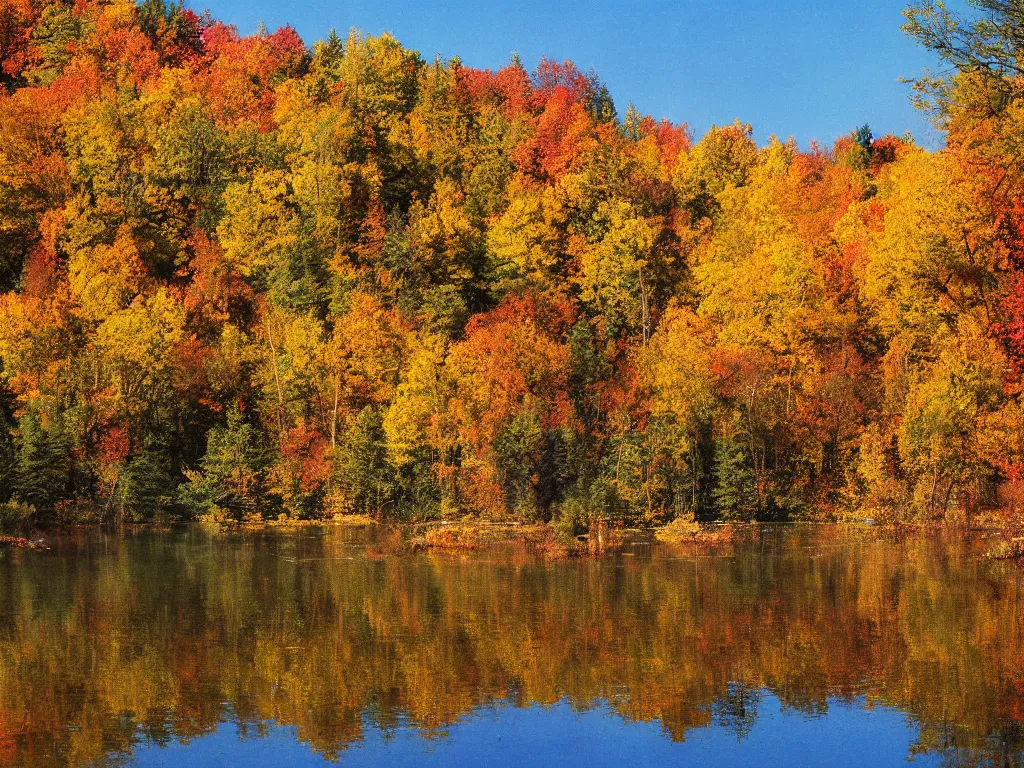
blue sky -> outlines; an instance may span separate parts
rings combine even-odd
[[[482,68],[500,68],[516,49],[529,69],[542,57],[574,60],[583,71],[594,68],[610,90],[621,115],[631,100],[644,113],[688,123],[699,137],[710,125],[728,123],[737,118],[752,124],[759,142],[771,135],[794,136],[804,148],[813,138],[829,144],[838,136],[867,121],[877,135],[910,131],[923,145],[935,147],[942,139],[909,103],[909,87],[898,81],[937,63],[899,30],[905,0],[690,0],[635,2],[620,0],[334,0],[208,0],[212,14],[249,34],[261,20],[271,29],[287,23],[295,27],[309,45],[335,28],[342,34],[353,26],[374,34],[388,31],[426,57],[459,55],[465,64]],[[186,0],[192,8],[203,10],[203,0]]]

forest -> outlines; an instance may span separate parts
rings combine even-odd
[[[497,72],[418,54],[389,35],[333,34],[309,47],[290,26],[248,34],[165,0],[0,0],[0,527],[183,519],[306,520],[360,514],[383,520],[477,518],[557,523],[572,531],[600,523],[649,525],[678,519],[779,520],[843,511],[885,520],[951,519],[1016,505],[1024,459],[1024,162],[1024,10],[1018,0],[973,0],[981,15],[960,18],[933,1],[909,6],[904,30],[942,60],[944,70],[920,77],[907,89],[945,136],[939,150],[862,126],[823,147],[774,138],[759,146],[751,126],[737,120],[704,133],[617,107],[596,73],[545,58],[530,72],[516,54]]]

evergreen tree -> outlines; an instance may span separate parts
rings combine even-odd
[[[58,501],[67,498],[72,467],[72,455],[61,417],[50,418],[47,425],[37,410],[31,410],[19,419],[19,441],[13,487],[15,497],[41,511],[51,512]]]
[[[240,409],[236,406],[229,411],[225,426],[212,428],[209,434],[206,453],[197,472],[185,472],[189,482],[179,488],[179,498],[186,508],[198,515],[224,513],[238,520],[246,514],[256,512],[268,502],[265,493],[268,454],[259,431],[245,421]],[[143,495],[151,494],[155,488],[149,487]]]
[[[758,498],[755,476],[749,465],[749,460],[743,449],[736,441],[725,439],[716,441],[714,451],[713,485],[711,496],[713,505],[718,515],[729,518],[752,519],[759,513]]]
[[[536,484],[540,481],[538,471],[544,454],[545,436],[536,413],[525,412],[515,416],[507,426],[500,431],[495,442],[498,464],[501,469],[500,482],[505,495],[506,506],[524,519],[536,519],[540,513]]]
[[[17,449],[14,433],[12,428],[14,424],[12,403],[9,394],[0,388],[0,504],[7,502],[13,493],[16,476],[17,458]]]
[[[175,482],[168,468],[167,453],[163,447],[151,443],[126,465],[119,482],[119,500],[122,519],[135,522],[140,521],[148,521],[170,512],[175,494]]]
[[[386,437],[380,412],[372,406],[367,406],[350,422],[335,452],[334,478],[348,507],[353,511],[378,515],[395,502],[396,472],[388,459]]]

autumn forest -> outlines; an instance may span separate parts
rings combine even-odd
[[[0,0],[0,528],[88,521],[317,519],[357,513],[385,520],[482,518],[556,523],[577,532],[599,522],[649,524],[684,519],[782,520],[837,512],[890,520],[948,519],[1014,505],[1024,458],[1024,62],[1024,12],[1017,1],[976,0],[987,14],[972,21],[927,1],[907,9],[905,31],[939,56],[946,68],[907,87],[945,136],[941,149],[856,127],[827,147],[774,138],[760,145],[743,121],[714,127],[703,135],[615,103],[597,74],[546,58],[530,71],[516,56],[495,72],[418,54],[389,35],[334,34],[310,47],[289,27],[242,36],[233,27],[164,0]]]

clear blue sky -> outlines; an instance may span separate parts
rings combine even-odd
[[[542,56],[573,60],[583,71],[594,68],[610,90],[621,116],[630,100],[644,113],[688,123],[699,137],[712,123],[726,124],[738,117],[752,124],[759,142],[774,134],[795,137],[805,148],[812,138],[830,144],[834,138],[867,121],[877,135],[910,131],[925,146],[941,145],[941,138],[909,104],[909,87],[899,82],[899,77],[913,77],[936,62],[899,30],[904,0],[652,0],[634,3],[621,0],[328,0],[208,0],[212,14],[249,34],[261,20],[271,29],[290,23],[309,45],[335,28],[342,34],[353,26],[376,35],[387,30],[426,58],[459,56],[467,66],[498,69],[516,49],[530,70]],[[205,0],[186,0],[191,7],[201,11]]]

